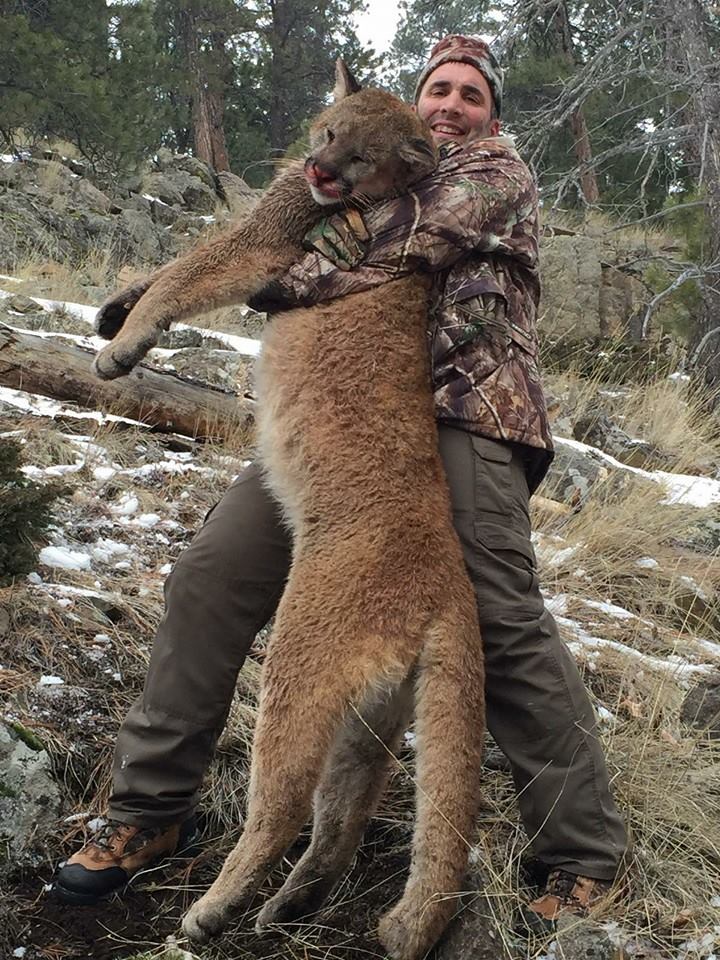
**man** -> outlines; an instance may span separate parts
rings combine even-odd
[[[546,890],[529,908],[538,917],[552,921],[564,910],[583,914],[607,895],[627,844],[624,828],[611,797],[593,711],[583,684],[540,595],[530,534],[528,500],[552,459],[552,446],[537,366],[537,193],[531,177],[509,140],[499,135],[503,74],[484,41],[452,35],[436,45],[417,85],[416,108],[429,124],[443,154],[437,173],[411,194],[364,213],[338,214],[322,224],[307,238],[310,251],[266,297],[264,306],[285,307],[344,295],[420,268],[435,275],[429,328],[440,447],[452,497],[455,524],[476,591],[485,650],[488,727],[511,763],[523,821],[536,855],[550,870]],[[54,888],[69,902],[88,903],[123,886],[134,873],[184,844],[203,776],[228,713],[238,672],[253,638],[276,610],[290,565],[290,544],[274,504],[252,464],[233,484],[175,566],[166,584],[166,611],[157,633],[143,696],[132,707],[118,735],[107,826],[62,866]]]

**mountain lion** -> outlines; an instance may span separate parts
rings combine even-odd
[[[395,960],[419,960],[436,941],[458,905],[478,805],[484,720],[483,661],[475,598],[452,523],[450,500],[437,443],[427,344],[427,279],[416,275],[318,306],[275,314],[267,326],[257,371],[259,452],[271,487],[293,531],[293,563],[266,658],[252,759],[246,828],[215,882],[187,914],[182,929],[192,940],[204,942],[249,907],[259,888],[314,811],[312,842],[277,894],[259,912],[256,928],[298,919],[319,908],[350,863],[394,765],[394,756],[414,710],[417,748],[417,817],[410,874],[403,897],[380,921],[379,939]],[[340,201],[367,203],[405,190],[433,169],[436,158],[430,135],[414,112],[387,92],[360,88],[340,63],[334,102],[311,127],[311,156],[278,175],[246,222],[115,297],[99,313],[99,331],[114,340],[97,356],[97,372],[105,378],[126,374],[171,322],[225,303],[245,301],[302,256],[301,240],[310,227]]]

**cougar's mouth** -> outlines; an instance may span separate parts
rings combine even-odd
[[[336,202],[351,192],[351,188],[339,174],[334,176],[316,164],[314,159],[310,158],[305,162],[304,173],[310,187],[312,195],[316,202],[326,204]]]

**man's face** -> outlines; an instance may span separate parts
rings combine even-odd
[[[491,119],[493,103],[492,94],[487,80],[473,65],[453,61],[442,65],[432,72],[422,88],[416,108],[421,118],[429,123],[435,143],[440,144],[451,139],[463,145],[473,140],[498,135],[500,128],[499,119]]]

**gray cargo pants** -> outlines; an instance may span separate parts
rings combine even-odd
[[[450,487],[455,525],[477,596],[485,654],[488,728],[510,761],[523,821],[535,854],[548,865],[598,879],[612,879],[617,872],[626,844],[625,828],[612,798],[592,707],[576,667],[540,594],[531,541],[523,449],[440,425],[440,447]],[[253,463],[235,481],[176,564],[166,584],[166,609],[156,637],[143,695],[133,704],[117,738],[109,816],[127,823],[148,826],[184,819],[197,803],[201,782],[229,709],[239,669],[254,638],[275,612],[290,568],[290,545],[275,502],[261,484],[258,469]]]

